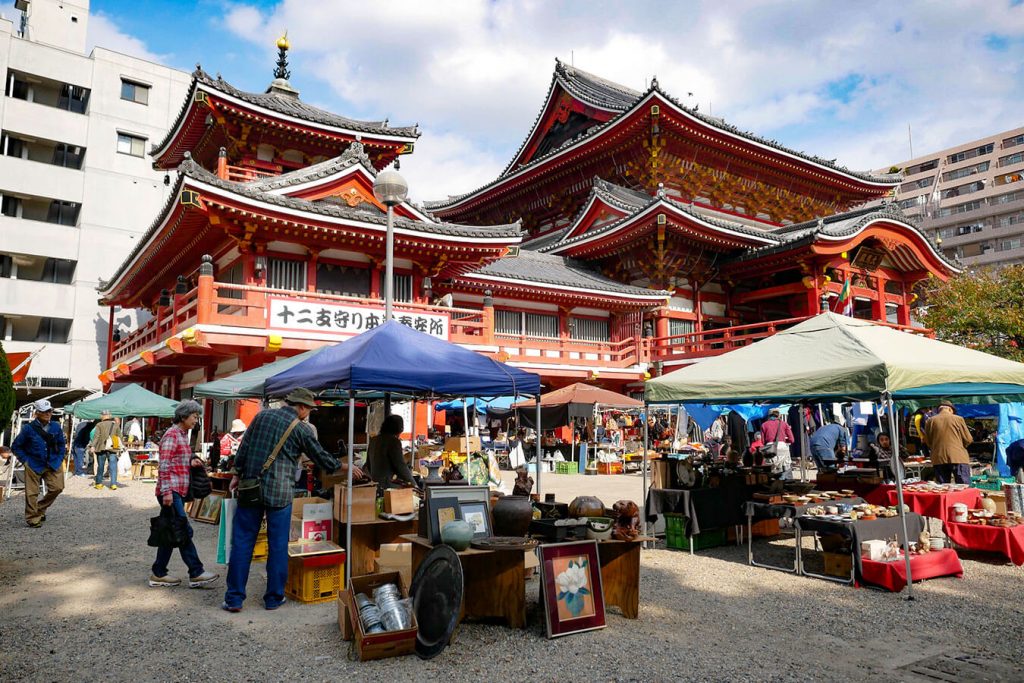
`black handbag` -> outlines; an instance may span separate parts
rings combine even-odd
[[[147,542],[149,546],[161,548],[179,548],[189,540],[187,518],[180,517],[174,513],[173,506],[162,506],[159,516],[151,518],[151,528],[149,537]]]
[[[262,486],[261,479],[273,463],[290,434],[301,420],[295,418],[282,435],[256,478],[241,479],[235,493],[240,507],[259,507],[263,505]]]
[[[200,500],[209,496],[212,490],[212,486],[204,465],[194,465],[190,467],[190,481],[188,494],[185,500]]]

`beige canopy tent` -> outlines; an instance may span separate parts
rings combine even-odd
[[[649,403],[707,402],[711,403],[792,402],[800,400],[833,400],[856,399],[879,400],[886,406],[892,443],[899,444],[894,401],[900,397],[947,396],[977,399],[995,395],[1002,400],[1019,400],[1024,394],[1024,364],[863,320],[830,313],[824,313],[766,339],[651,380],[645,385],[645,400]],[[908,594],[912,597],[910,559],[905,546]],[[902,484],[897,477],[897,493],[902,517]],[[905,518],[903,534],[906,543]]]

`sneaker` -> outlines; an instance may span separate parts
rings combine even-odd
[[[37,528],[41,527],[42,523],[42,521],[39,521],[35,522],[27,522],[27,525],[32,528]]]
[[[242,607],[235,607],[229,606],[225,601],[221,605],[221,609],[230,613],[238,613],[242,611]]]
[[[118,486],[116,484],[112,484],[110,487],[110,490],[118,490]]]
[[[41,518],[41,522],[45,522],[47,518],[45,514],[43,514]]]
[[[102,484],[97,483],[92,486],[97,490],[102,490],[106,489],[106,486]]]
[[[162,577],[158,577],[152,574],[147,582],[150,587],[175,587],[181,585],[181,579],[166,575]]]
[[[280,602],[275,605],[267,605],[265,608],[266,610],[271,611],[276,610],[287,602],[287,598],[282,598],[281,602]]]
[[[205,570],[204,573],[199,576],[189,579],[189,588],[202,588],[215,582],[219,579],[219,575]]]

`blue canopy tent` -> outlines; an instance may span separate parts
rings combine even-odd
[[[540,376],[512,367],[457,345],[417,331],[392,320],[371,330],[330,347],[266,379],[265,385],[268,395],[282,396],[298,386],[335,396],[347,394],[349,401],[349,463],[354,463],[355,396],[369,392],[390,392],[415,397],[455,396],[488,397],[511,395],[532,395],[537,397],[537,412],[539,417]],[[352,467],[348,471],[348,519],[352,514]],[[351,526],[347,526],[346,548],[351,548]],[[346,578],[351,576],[350,556],[346,556]],[[537,440],[537,460],[539,464],[541,442]],[[538,473],[537,489],[540,494],[540,477]]]
[[[513,396],[501,396],[492,398],[476,397],[472,398],[467,401],[463,399],[456,399],[439,403],[434,407],[438,410],[453,411],[462,411],[464,407],[469,406],[475,407],[476,411],[482,415],[486,414],[489,408],[494,408],[508,410],[518,399]]]

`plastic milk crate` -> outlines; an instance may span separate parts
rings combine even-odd
[[[690,550],[690,540],[686,534],[686,516],[679,513],[665,513],[666,527],[666,544],[669,549]],[[717,530],[706,530],[695,536],[693,540],[693,551],[720,546],[726,544],[726,530],[721,529]]]
[[[345,552],[340,552],[308,556],[290,557],[288,563],[288,575],[285,592],[288,597],[304,603],[318,603],[336,600],[344,587],[344,574]]]
[[[578,464],[571,461],[559,461],[555,463],[555,473],[560,474],[573,474],[578,472]]]

